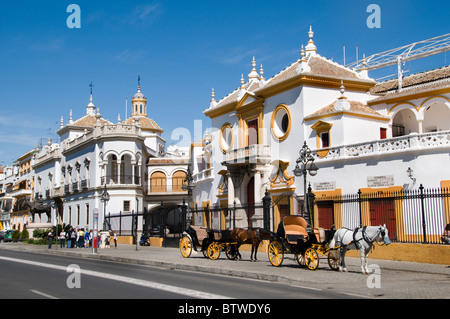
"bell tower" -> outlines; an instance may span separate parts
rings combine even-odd
[[[145,96],[141,93],[140,81],[141,79],[139,74],[138,79],[138,89],[137,93],[133,96],[132,101],[132,115],[130,116],[143,116],[147,117],[147,100]]]

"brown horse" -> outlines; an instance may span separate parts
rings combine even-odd
[[[256,228],[250,227],[246,229],[240,228],[236,228],[231,231],[230,236],[232,240],[237,242],[236,249],[236,260],[239,256],[239,260],[242,260],[242,257],[239,251],[239,247],[244,244],[252,244],[251,257],[251,261],[257,261],[257,253],[259,245],[263,240],[272,240],[276,239],[276,234],[265,229],[261,228]]]

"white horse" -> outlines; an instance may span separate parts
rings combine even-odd
[[[374,242],[383,242],[388,246],[390,242],[386,225],[382,226],[368,226],[361,228],[357,228],[353,230],[346,228],[342,228],[336,231],[332,240],[329,246],[331,248],[338,247],[340,252],[339,267],[339,271],[343,271],[348,272],[345,263],[345,255],[347,250],[352,249],[360,250],[361,268],[363,274],[370,274],[367,262],[368,256]]]

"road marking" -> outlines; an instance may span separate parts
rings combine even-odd
[[[200,291],[153,282],[133,278],[110,274],[103,273],[96,271],[85,270],[81,269],[81,274],[106,279],[113,280],[125,283],[136,285],[153,289],[155,289],[186,296],[193,298],[204,299],[233,299],[233,298],[225,296],[214,294],[204,292]],[[32,261],[12,258],[0,256],[0,260],[2,260],[30,265],[47,268],[64,271],[67,272],[67,267],[55,265]]]
[[[298,285],[289,285],[292,287],[299,288],[307,290],[320,291],[322,291],[322,289],[318,288],[309,287]]]
[[[45,293],[41,292],[40,291],[31,289],[30,291],[36,294],[40,295],[49,299],[60,299],[58,298]]]

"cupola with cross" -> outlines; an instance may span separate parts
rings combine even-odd
[[[137,93],[133,96],[132,101],[132,116],[147,116],[147,100],[145,96],[141,93],[140,80],[140,74],[138,77],[138,89]]]

